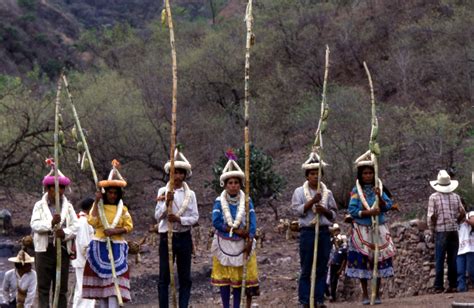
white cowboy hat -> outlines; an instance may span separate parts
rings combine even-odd
[[[188,160],[186,158],[182,153],[182,152],[177,149],[175,151],[175,158],[174,165],[175,169],[184,169],[186,172],[186,177],[190,177],[192,174],[192,167]],[[164,166],[164,169],[167,174],[169,174],[171,164],[169,160]]]
[[[437,180],[433,181],[430,181],[430,185],[437,191],[443,193],[449,193],[453,191],[458,187],[459,183],[457,180],[451,180],[451,178],[447,172],[446,170],[440,170],[437,177]]]
[[[15,257],[8,258],[8,261],[16,263],[20,263],[23,265],[26,263],[34,263],[35,258],[28,255],[24,250],[20,250],[17,256]]]

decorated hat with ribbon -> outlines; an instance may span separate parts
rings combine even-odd
[[[327,163],[323,161],[320,160],[320,156],[316,153],[315,152],[311,152],[308,159],[302,164],[302,169],[305,170],[319,169],[322,165],[323,168],[327,166]]]
[[[45,162],[51,169],[51,171],[44,177],[42,182],[43,186],[48,186],[55,185],[54,179],[55,179],[54,175],[54,171],[56,167],[54,160],[55,159],[49,158],[45,160]],[[58,179],[59,185],[64,186],[68,186],[71,182],[71,180],[67,177],[58,169]]]
[[[174,167],[178,169],[181,169],[186,170],[186,176],[188,177],[192,175],[192,166],[183,154],[178,148],[176,148],[175,153]],[[170,170],[171,162],[169,161],[164,165],[164,169],[167,174],[169,174]]]
[[[358,168],[364,166],[374,166],[374,162],[372,154],[370,150],[369,150],[363,154],[355,160],[354,164],[356,168]]]
[[[122,188],[127,186],[127,183],[121,175],[118,169],[120,166],[120,164],[118,160],[114,159],[111,164],[112,164],[112,169],[109,174],[107,180],[105,180],[99,181],[98,186],[102,188],[113,187],[120,187]]]
[[[20,263],[23,265],[26,263],[34,263],[35,259],[36,258],[32,257],[25,252],[24,250],[20,250],[17,256],[15,257],[8,258],[8,261],[16,263]]]
[[[224,183],[227,179],[235,177],[240,179],[243,180],[245,179],[245,175],[244,173],[239,166],[236,161],[237,160],[237,156],[233,153],[232,149],[228,149],[225,154],[228,159],[228,161],[224,168],[220,177],[220,183],[221,187],[224,187]]]

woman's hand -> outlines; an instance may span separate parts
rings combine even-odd
[[[98,204],[98,203],[102,198],[103,196],[100,190],[98,190],[97,192],[96,190],[95,197],[95,203]]]
[[[244,252],[245,252],[247,256],[249,256],[252,250],[253,240],[249,238],[249,239],[246,240],[245,249],[244,247]]]
[[[119,235],[126,232],[124,228],[109,228],[104,230],[104,234],[109,237],[115,235]]]
[[[369,215],[372,216],[378,216],[381,212],[380,207],[375,207],[377,208],[371,208],[369,211]]]
[[[235,229],[237,230],[233,230],[233,233],[244,239],[248,238],[249,236],[249,232],[244,229]]]

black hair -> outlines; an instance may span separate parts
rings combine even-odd
[[[313,169],[306,169],[305,172],[305,177],[309,177],[308,176],[310,172],[310,171],[315,170],[320,170],[317,168]],[[324,168],[322,168],[321,171],[321,175],[324,176]]]
[[[53,183],[52,185],[48,185],[46,186],[46,190],[48,190],[52,187],[53,188],[55,188],[55,186]],[[59,185],[60,190],[61,188],[65,188],[67,186],[63,185]]]
[[[370,169],[374,172],[375,171],[373,166],[365,165],[357,168],[357,178],[360,184],[363,185],[364,183],[362,177],[363,170],[367,169],[366,168]],[[374,179],[373,179],[371,184],[374,185],[375,182]]]
[[[94,202],[94,199],[90,197],[87,197],[80,201],[79,205],[79,209],[85,212],[88,212],[91,208]]]
[[[121,187],[111,186],[109,187],[105,187],[105,192],[103,195],[103,200],[104,204],[111,204],[118,205],[119,201],[123,198],[123,191]],[[112,203],[108,201],[107,196],[107,191],[113,188],[117,190],[117,198],[115,202],[116,203]]]
[[[182,168],[175,168],[175,172],[179,170],[180,171],[183,173],[184,173],[184,179],[182,180],[186,180],[187,174],[187,170]]]
[[[375,172],[374,167],[369,165],[365,165],[357,168],[357,179],[358,179],[360,184],[363,185],[362,175],[363,171],[363,170],[367,168],[373,170],[371,171]],[[385,186],[387,185],[383,185],[383,193],[385,193],[386,194],[388,198],[392,199],[392,195],[393,196],[389,189]],[[373,185],[375,184],[375,180],[373,179],[371,184]]]
[[[224,186],[226,186],[228,181],[229,180],[233,178],[238,179],[238,180],[242,189],[243,185],[243,183],[241,178],[239,177],[230,177],[224,180]]]

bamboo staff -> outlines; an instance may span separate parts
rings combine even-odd
[[[250,190],[250,155],[249,132],[249,101],[250,95],[249,91],[250,71],[250,49],[254,42],[254,35],[252,30],[253,24],[253,13],[252,0],[248,0],[246,10],[245,21],[247,30],[246,41],[245,64],[244,109],[245,128],[244,129],[245,157],[245,200],[246,222],[246,231],[249,232],[250,220],[249,198]],[[252,299],[247,297],[245,293],[247,274],[247,262],[248,256],[246,250],[243,256],[243,269],[241,295],[241,306],[244,306],[244,297],[247,298],[247,303]],[[250,239],[247,239],[247,244],[249,244]]]
[[[329,112],[329,107],[328,107],[326,94],[329,64],[329,48],[326,44],[325,63],[325,68],[323,86],[320,117],[317,129],[315,135],[315,139],[312,150],[314,154],[319,153],[319,162],[320,166],[318,170],[318,174],[317,193],[320,193],[321,189],[321,182],[323,163],[323,143],[322,136],[326,129],[327,125],[327,120]],[[315,287],[316,281],[317,256],[318,252],[319,234],[320,218],[319,213],[316,213],[315,222],[315,234],[311,278],[310,301],[310,307],[314,308]]]
[[[381,190],[378,175],[378,165],[377,158],[380,154],[380,150],[379,146],[377,142],[378,130],[378,121],[376,115],[376,105],[374,96],[374,92],[372,80],[370,72],[365,61],[363,63],[368,78],[371,94],[371,111],[372,115],[371,122],[371,134],[369,143],[369,147],[371,154],[371,158],[374,163],[374,175],[375,187],[379,187]],[[372,216],[372,240],[375,245],[374,256],[374,261],[373,276],[371,286],[371,293],[370,304],[374,305],[377,293],[378,264],[379,254],[379,220],[378,216]],[[379,208],[379,198],[377,194],[376,195],[375,203],[371,208]]]
[[[171,8],[170,5],[169,0],[165,0],[165,4],[166,14],[170,36],[172,67],[172,117],[170,141],[170,169],[169,192],[174,193],[175,158],[176,136],[176,124],[177,102],[177,62],[175,42],[174,31]],[[172,229],[172,223],[168,221],[168,255],[169,261],[170,283],[172,295],[172,299],[173,307],[177,308],[176,290],[175,283],[173,262],[172,239],[173,234]],[[167,199],[166,203],[168,215],[172,215],[172,200]]]
[[[57,90],[55,104],[55,120],[54,143],[54,164],[55,162],[54,171],[55,197],[55,203],[56,213],[61,213],[60,201],[59,188],[59,145],[59,128],[60,106],[60,99],[62,83],[61,80],[62,72],[57,83]],[[56,238],[56,269],[55,286],[53,300],[53,306],[54,308],[58,307],[61,282],[61,266],[62,256],[61,243],[61,239],[55,236]],[[55,225],[54,229],[55,231],[61,227],[60,223]]]
[[[64,74],[62,77],[68,96],[77,128],[79,135],[84,146],[85,151],[96,187],[98,183],[98,179],[97,175],[90,152],[85,136],[82,129],[79,117],[76,110],[72,95],[69,89],[69,85],[67,79]],[[111,267],[113,279],[115,290],[119,305],[122,306],[124,305],[119,286],[118,280],[115,269],[115,262],[112,250],[111,239],[107,235],[106,239],[108,252],[108,256],[111,263]],[[98,205],[98,209],[99,215],[101,222],[105,229],[109,229],[109,224],[105,216],[103,202],[101,198]]]

